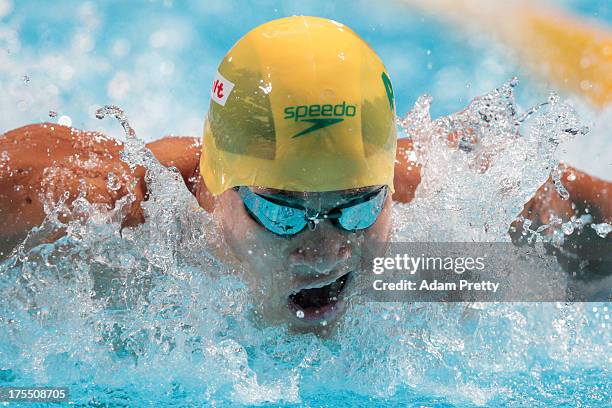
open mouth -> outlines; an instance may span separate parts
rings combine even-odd
[[[328,318],[330,314],[337,310],[338,304],[341,299],[341,295],[346,286],[351,273],[349,272],[329,284],[319,287],[304,289],[294,293],[289,296],[289,306],[295,311],[297,318],[308,320],[318,320]]]

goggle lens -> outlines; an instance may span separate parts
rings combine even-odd
[[[303,230],[309,222],[315,222],[315,219],[331,219],[333,223],[342,229],[353,232],[371,227],[379,217],[385,202],[387,192],[387,188],[383,187],[363,197],[361,201],[355,204],[340,207],[315,218],[309,217],[306,210],[276,203],[255,193],[246,187],[238,187],[237,190],[246,208],[252,217],[268,230],[278,235],[287,236],[295,235]]]
[[[337,220],[338,224],[344,229],[350,231],[354,231],[366,229],[372,226],[378,218],[382,210],[386,196],[386,189],[385,189],[372,197],[367,201],[360,203],[341,209],[341,215]]]
[[[281,205],[271,202],[247,189],[251,194],[241,194],[242,199],[246,208],[253,217],[268,230],[279,235],[293,235],[303,230],[307,223],[304,211],[299,209]],[[242,188],[238,191],[242,192]]]

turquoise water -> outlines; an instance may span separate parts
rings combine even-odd
[[[606,406],[611,393],[609,303],[454,304],[434,303],[368,303],[355,296],[349,299],[345,317],[331,338],[292,334],[284,327],[259,327],[249,318],[253,294],[211,254],[219,239],[213,218],[201,209],[176,173],[158,164],[139,139],[127,138],[125,161],[147,166],[150,198],[143,206],[148,223],[134,229],[121,229],[122,202],[113,211],[78,198],[73,213],[84,215],[85,221],[60,222],[57,215],[66,210],[60,201],[48,209],[47,219],[0,268],[0,315],[4,329],[0,333],[0,380],[3,385],[20,386],[40,384],[70,387],[72,401],[79,406],[399,406]],[[444,162],[449,168],[428,167],[414,202],[393,206],[395,241],[507,241],[507,224],[525,200],[547,177],[555,146],[580,129],[581,123],[571,107],[553,98],[516,137],[514,125],[520,112],[514,104],[508,84],[488,97],[488,109],[476,100],[464,115],[432,121],[428,115],[428,99],[421,99],[403,124],[421,144],[418,160]],[[488,128],[498,147],[490,159],[503,163],[519,155],[523,160],[482,173],[471,170],[478,157],[447,148],[448,124],[461,129],[468,118],[470,129]],[[65,228],[68,234],[54,243],[44,243],[45,236],[59,228]],[[477,111],[491,118],[486,109],[497,113],[494,119],[477,123],[472,119]],[[450,168],[462,176],[455,179],[443,176]],[[541,271],[548,277],[559,272],[558,267]],[[464,209],[450,210],[449,203],[460,203]]]
[[[198,205],[177,176],[147,156],[140,140],[127,139],[115,121],[94,119],[97,107],[114,102],[126,110],[139,138],[148,141],[167,133],[199,135],[210,84],[217,62],[245,30],[271,18],[297,13],[330,16],[354,28],[382,55],[392,75],[400,113],[410,110],[420,94],[432,94],[431,116],[435,118],[463,108],[476,96],[493,90],[515,74],[527,74],[480,39],[467,40],[439,23],[393,3],[375,7],[366,2],[257,2],[223,5],[164,1],[86,3],[0,0],[0,43],[5,51],[0,58],[2,130],[33,122],[69,117],[74,127],[103,130],[128,141],[126,161],[148,166],[151,199],[144,205],[148,223],[134,230],[120,230],[121,206],[112,211],[78,200],[75,212],[89,215],[87,222],[60,223],[61,202],[48,208],[48,219],[28,237],[19,251],[0,265],[0,386],[53,385],[70,387],[72,400],[79,406],[518,406],[608,406],[612,394],[610,304],[441,304],[349,303],[346,317],[332,338],[290,334],[284,327],[259,328],[249,319],[250,291],[211,255],[210,248],[219,242],[214,222]],[[580,107],[580,119],[563,100],[534,117],[520,139],[511,137],[511,111],[497,117],[495,138],[504,149],[494,152],[504,172],[470,172],[475,158],[451,153],[440,140],[449,123],[430,120],[427,99],[421,99],[404,124],[425,146],[418,159],[446,165],[430,166],[414,203],[394,206],[397,240],[461,240],[504,241],[506,226],[535,188],[547,178],[556,142],[575,143],[558,129],[580,128],[585,120],[593,130],[604,124],[589,122],[598,115]],[[527,75],[517,90],[520,106],[547,99],[549,88]],[[569,2],[563,5],[600,21],[611,21],[608,2]],[[43,243],[49,231],[66,227],[68,235],[53,244]],[[506,195],[494,187],[507,180],[520,180]],[[464,209],[449,210],[449,203],[463,203]],[[447,178],[449,168],[462,177]],[[503,95],[494,98],[505,106]]]

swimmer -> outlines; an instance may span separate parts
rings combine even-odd
[[[255,28],[235,44],[222,61],[212,85],[212,95],[201,144],[193,137],[166,137],[146,145],[163,165],[176,168],[200,205],[217,220],[233,261],[246,271],[246,282],[260,298],[259,313],[267,324],[288,324],[296,330],[313,331],[340,318],[355,275],[374,257],[382,256],[387,249],[375,244],[390,240],[392,201],[410,202],[420,181],[420,167],[406,159],[412,143],[407,139],[397,139],[395,125],[395,102],[389,74],[375,52],[348,27],[328,19],[296,16],[272,21]],[[0,248],[6,256],[45,216],[43,203],[68,195],[68,205],[83,191],[90,202],[114,206],[118,199],[131,192],[135,199],[123,223],[126,228],[146,222],[140,203],[148,197],[143,168],[130,169],[120,158],[122,144],[112,138],[48,123],[24,126],[0,136],[0,151],[6,151],[9,159],[0,165]],[[612,222],[608,183],[568,167],[563,180],[573,199],[582,211],[587,207],[597,222]],[[555,200],[550,186],[544,186],[526,206],[523,216],[544,223],[552,211],[563,210],[568,217],[574,210],[569,201]],[[119,182],[116,189],[107,187],[110,172]],[[252,256],[254,249],[266,256]]]

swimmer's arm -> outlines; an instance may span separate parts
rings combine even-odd
[[[165,138],[146,144],[160,162],[167,167],[176,167],[180,172],[188,189],[193,193],[201,207],[210,212],[214,211],[215,202],[215,198],[207,189],[199,173],[199,164],[201,152],[201,148],[200,139],[192,137],[165,137]]]
[[[168,136],[147,144],[147,146],[163,166],[177,168],[181,174],[186,185],[191,192],[194,192],[199,174],[198,167],[201,149],[199,139],[192,137]]]
[[[0,225],[0,252],[9,250],[22,240],[32,228],[41,224],[45,217],[44,203],[57,203],[63,194],[67,194],[66,203],[69,207],[81,191],[88,201],[114,207],[116,201],[131,191],[135,199],[123,221],[123,226],[133,226],[145,221],[139,202],[146,198],[146,187],[143,168],[137,168],[133,171],[119,158],[123,146],[115,140],[96,133],[84,132],[53,124],[48,123],[25,126],[8,132],[0,137]],[[192,193],[196,188],[197,172],[200,150],[197,138],[188,137],[166,137],[147,145],[163,165],[176,167],[182,175],[186,185]],[[109,173],[117,175],[117,184],[108,189]]]
[[[564,222],[569,221],[572,216],[578,216],[588,214],[592,215],[592,224],[612,223],[612,183],[596,178],[567,165],[561,178],[563,184],[568,191],[570,196],[568,200],[562,199],[550,179],[540,187],[532,199],[525,204],[521,216],[533,223],[529,229],[536,230],[539,226],[551,224],[554,216]],[[585,277],[609,276],[612,259],[608,256],[601,259],[600,255],[602,250],[612,256],[605,248],[612,243],[612,234],[608,235],[605,239],[600,237],[590,224],[579,232],[575,231],[566,237],[561,251],[555,251],[560,263],[571,272],[578,270],[581,262],[586,260],[590,261],[582,268]],[[522,234],[523,224],[517,220],[511,225],[510,234],[515,243],[523,242]],[[542,233],[547,236],[552,229],[546,229]]]
[[[81,192],[89,202],[114,207],[117,200],[132,192],[134,200],[124,216],[123,226],[132,226],[144,222],[144,217],[140,204],[146,197],[146,184],[144,180],[144,169],[139,167],[133,170],[119,158],[123,147],[121,143],[98,133],[85,132],[49,123],[25,126],[8,132],[0,136],[0,221],[0,252],[6,252],[20,242],[32,228],[41,224],[45,217],[44,205],[57,203],[63,195],[69,208]],[[205,187],[197,184],[200,149],[197,138],[190,137],[167,137],[147,144],[162,165],[176,167],[182,175],[186,185],[191,192],[206,192]],[[115,175],[116,183],[109,188],[109,178],[111,173]]]
[[[53,206],[64,200],[69,209],[74,201],[81,193],[89,202],[104,204],[113,208],[116,201],[130,192],[134,195],[134,200],[126,210],[123,226],[134,225],[144,221],[140,204],[146,193],[143,169],[138,168],[133,171],[119,159],[122,145],[115,140],[96,133],[84,132],[50,123],[25,126],[8,132],[0,136],[0,220],[0,252],[6,253],[22,240],[32,228],[41,224],[45,217],[44,205]],[[118,182],[109,185],[109,178]]]
[[[407,138],[403,138],[397,140],[397,147],[394,174],[394,185],[395,191],[393,195],[393,200],[404,203],[410,202],[413,198],[417,187],[421,180],[420,173],[421,167],[409,159],[412,148],[412,141]]]
[[[526,218],[531,220],[539,225],[551,223],[553,216],[559,217],[566,221],[573,215],[591,214],[594,223],[612,223],[612,183],[589,175],[568,165],[563,165],[564,169],[561,178],[562,183],[569,193],[569,199],[565,200],[560,197],[551,179],[541,186],[531,200],[525,205],[521,215]]]
[[[570,200],[563,200],[556,191],[553,183],[550,179],[538,189],[534,196],[523,208],[522,216],[535,222],[540,225],[549,223],[553,214],[568,220],[574,214],[583,214],[588,213],[592,215],[594,223],[612,223],[612,183],[587,174],[568,165],[562,165],[564,169],[561,178],[563,184],[570,194]],[[421,167],[409,159],[409,154],[412,150],[412,143],[410,139],[398,139],[394,178],[395,190],[393,200],[405,203],[412,201],[417,187],[421,180],[420,173]],[[448,140],[452,140],[451,135]]]

